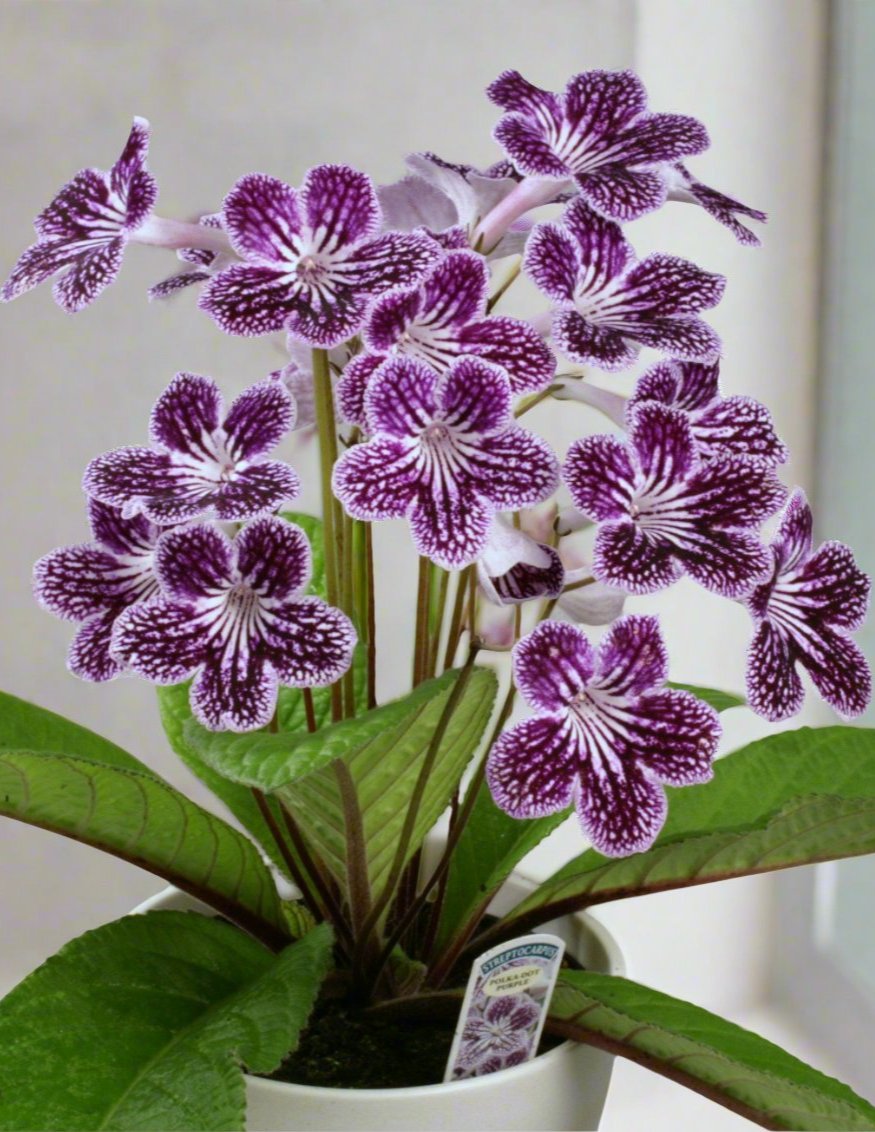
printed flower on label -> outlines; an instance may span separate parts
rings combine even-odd
[[[118,510],[92,499],[88,503],[88,516],[94,539],[91,543],[58,548],[35,563],[33,579],[35,596],[42,606],[62,619],[82,623],[71,645],[68,657],[68,667],[73,674],[85,680],[100,682],[112,680],[124,670],[110,654],[110,641],[113,624],[123,610],[134,603],[145,603],[156,597],[160,589],[154,566],[155,544],[162,530],[141,516],[125,520]]]
[[[763,223],[767,222],[767,213],[752,208],[696,180],[683,164],[677,163],[663,171],[668,187],[668,199],[698,204],[720,223],[729,228],[741,244],[749,246],[759,246],[761,241],[756,234],[738,220],[738,214]]]
[[[425,278],[414,288],[393,290],[374,302],[363,329],[363,336],[371,362],[359,361],[342,379],[341,403],[348,420],[363,425],[365,388],[377,365],[390,355],[403,355],[420,359],[440,373],[461,355],[476,355],[502,368],[507,373],[514,395],[541,390],[552,380],[556,366],[555,358],[539,333],[528,323],[514,318],[486,315],[489,276],[484,257],[468,251],[452,251],[431,269]]]
[[[479,1069],[487,1059],[503,1058],[522,1052],[525,1061],[526,1044],[532,1028],[537,1024],[541,1013],[538,1007],[527,995],[504,995],[487,999],[480,1010],[471,1012],[464,1027],[458,1061],[467,1069]]]
[[[521,172],[531,176],[573,179],[590,207],[615,220],[628,221],[661,206],[668,193],[664,165],[705,150],[709,143],[705,129],[697,120],[683,115],[647,112],[647,94],[639,78],[631,72],[588,71],[571,77],[563,94],[555,94],[536,87],[512,69],[502,73],[486,91],[492,101],[507,111],[492,134]]]
[[[547,497],[558,484],[558,464],[546,442],[515,425],[512,414],[510,384],[504,372],[480,358],[466,356],[455,361],[442,376],[418,359],[394,356],[382,365],[368,386],[365,408],[370,441],[347,450],[334,467],[333,490],[351,516],[368,520],[407,517],[418,552],[450,570],[473,562],[485,548],[494,512],[528,506]]]
[[[87,169],[80,171],[39,215],[34,222],[38,239],[21,256],[0,293],[0,300],[10,301],[65,269],[65,274],[54,283],[53,294],[57,303],[67,312],[73,313],[88,305],[116,278],[129,237],[149,216],[157,196],[157,183],[145,167],[150,133],[148,121],[138,117],[134,122],[124,150],[110,170]]]
[[[747,604],[757,626],[748,654],[747,680],[748,700],[754,711],[772,721],[783,720],[799,711],[805,695],[797,666],[805,667],[822,697],[845,719],[863,713],[871,700],[871,673],[864,655],[848,634],[862,626],[868,606],[870,579],[857,568],[851,549],[839,542],[829,540],[812,552],[812,516],[804,493],[798,489],[792,495],[770,548],[773,567],[772,577],[749,596]]]
[[[322,686],[336,681],[349,667],[357,635],[346,615],[317,598],[303,596],[311,575],[311,551],[302,529],[276,517],[265,517],[248,524],[233,542],[213,526],[201,525],[169,531],[159,540],[155,565],[164,595],[153,603],[130,606],[117,620],[112,635],[112,653],[142,677],[161,685],[177,683],[194,676],[190,697],[192,709],[199,721],[212,730],[246,731],[267,725],[274,712],[279,682],[298,687]]]
[[[729,597],[741,597],[768,574],[771,562],[755,531],[784,501],[787,495],[771,468],[743,457],[733,456],[710,462],[699,461],[690,422],[683,412],[652,401],[639,406],[632,422],[628,445],[614,435],[595,435],[577,441],[571,446],[562,472],[576,508],[599,523],[593,555],[593,572],[598,580],[637,594],[650,593],[670,585],[685,572],[707,589]]]
[[[375,190],[368,176],[344,165],[319,165],[308,172],[299,192],[273,177],[251,173],[237,182],[224,202],[222,220],[234,249],[245,262],[229,266],[206,285],[198,304],[228,333],[247,336],[265,334],[285,328],[299,340],[324,349],[355,335],[362,324],[369,299],[393,287],[412,284],[442,253],[438,245],[424,234],[380,233],[381,213]]]
[[[763,404],[747,396],[722,397],[719,388],[719,364],[707,365],[671,360],[657,364],[639,378],[634,393],[627,405],[627,419],[631,420],[638,406],[647,402],[658,402],[682,411],[687,415],[699,455],[704,459],[718,459],[728,455],[750,456],[769,464],[781,464],[787,459],[788,450],[776,434],[770,411]]]
[[[623,856],[648,849],[661,829],[668,809],[663,784],[679,786],[708,781],[721,729],[715,710],[689,693],[662,687],[668,675],[667,656],[656,617],[628,615],[615,622],[596,650],[581,629],[567,623],[545,621],[514,647],[514,682],[536,715],[514,725],[500,737],[487,758],[487,779],[496,805],[515,818],[533,818],[561,811],[573,802],[584,832],[597,850],[608,856]]]
[[[527,245],[522,269],[557,306],[552,319],[552,334],[560,350],[573,361],[594,364],[606,370],[624,369],[634,361],[642,345],[666,351],[683,360],[711,361],[719,354],[720,340],[714,331],[697,316],[703,310],[715,306],[723,295],[725,278],[704,271],[685,260],[657,252],[637,261],[619,226],[593,212],[582,199],[577,199],[567,208],[560,223],[536,224]]]
[[[296,498],[300,489],[299,477],[288,464],[264,459],[294,424],[294,406],[283,384],[269,379],[249,387],[233,403],[223,420],[223,400],[215,383],[208,377],[180,372],[163,393],[153,409],[150,425],[151,447],[122,447],[96,458],[87,467],[83,482],[84,490],[95,499],[122,508],[126,517],[141,512],[157,524],[170,524],[206,515],[227,521],[241,521],[274,511],[284,501]]]

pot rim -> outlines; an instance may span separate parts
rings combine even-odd
[[[522,1064],[497,1071],[488,1075],[426,1085],[371,1089],[319,1086],[280,1081],[244,1073],[247,1087],[256,1087],[262,1094],[287,1095],[288,1090],[294,1090],[299,1096],[317,1100],[328,1100],[342,1095],[347,1098],[369,1098],[372,1102],[394,1098],[409,1098],[430,1096],[438,1091],[444,1096],[457,1093],[466,1094],[488,1087],[494,1088],[506,1075],[513,1074],[514,1080],[519,1083],[521,1076],[538,1074],[543,1068],[567,1054],[569,1048],[579,1044],[566,1040],[554,1048]],[[603,949],[608,959],[608,972],[614,975],[625,975],[625,963],[623,955],[613,935],[602,922],[587,910],[571,914],[566,918],[578,921]],[[139,914],[163,908],[168,900],[178,896],[191,903],[209,910],[209,906],[173,886],[168,887],[137,905],[129,914]],[[517,870],[510,878],[525,885],[534,885],[533,880]]]

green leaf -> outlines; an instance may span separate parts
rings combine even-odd
[[[208,903],[254,933],[278,943],[288,937],[273,880],[252,842],[219,818],[200,807],[167,784],[142,771],[106,765],[80,756],[18,750],[0,750],[0,814],[61,834],[103,850],[155,873]]]
[[[460,671],[454,670],[418,686],[409,696],[306,736],[258,734],[257,742],[240,742],[239,737],[199,731],[189,736],[196,745],[203,743],[202,754],[222,773],[272,792],[288,807],[307,839],[339,883],[346,884],[347,872],[344,812],[331,762],[341,758],[347,765],[358,794],[366,842],[368,874],[372,888],[386,879],[419,769]],[[481,738],[492,709],[497,682],[491,669],[475,668],[443,737],[420,810],[410,849],[411,856],[446,806]]]
[[[700,1008],[625,979],[590,972],[562,970],[551,1004],[549,1028],[555,1033],[602,1048],[635,1061],[694,1090],[765,1127],[804,1130],[875,1130],[875,1107],[846,1086],[812,1068],[767,1040]]]
[[[184,731],[189,724],[196,726],[189,703],[189,683],[157,688],[158,699],[162,725],[172,749],[182,761],[213,793],[257,840],[276,867],[291,880],[287,866],[267,823],[256,802],[251,789],[229,780],[220,774],[202,758],[194,745],[187,741]],[[278,804],[268,799],[276,823],[282,829],[282,817]]]
[[[163,782],[159,776],[133,756],[107,739],[44,708],[6,693],[0,692],[0,750],[27,750],[33,752],[54,752],[83,757],[91,761],[126,769],[134,770]]]
[[[324,924],[276,956],[229,924],[196,914],[164,911],[126,918],[88,933],[70,943],[11,992],[0,1005],[0,1129],[204,1130],[244,1129],[245,1087],[241,1069],[270,1074],[296,1045],[331,961],[331,932]]]
[[[875,730],[840,726],[817,729],[804,728],[772,735],[716,762],[711,783],[670,790],[669,816],[661,836],[649,851],[613,861],[590,849],[564,866],[507,915],[499,928],[501,935],[590,904],[792,866],[875,852]]]
[[[746,700],[740,695],[706,687],[687,684],[670,682],[668,686],[675,689],[687,691],[707,703],[717,711],[722,712],[732,708],[746,705]]]

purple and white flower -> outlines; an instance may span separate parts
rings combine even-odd
[[[719,387],[719,364],[709,365],[669,360],[653,367],[639,378],[634,392],[627,405],[627,419],[631,420],[639,405],[649,402],[658,402],[682,411],[687,415],[700,457],[705,460],[718,459],[731,455],[747,456],[775,466],[787,460],[788,450],[776,434],[771,414],[765,405],[747,396],[722,397]]]
[[[502,73],[486,91],[492,101],[507,111],[492,134],[522,174],[566,181],[573,178],[586,202],[603,215],[621,221],[631,220],[662,205],[668,193],[665,165],[704,151],[710,144],[705,129],[697,120],[683,115],[647,112],[647,94],[639,78],[631,72],[588,71],[572,77],[561,95],[534,86],[513,69]]]
[[[336,681],[349,667],[357,634],[346,615],[317,598],[303,596],[311,576],[311,551],[302,529],[277,517],[265,517],[248,524],[232,541],[213,525],[199,525],[166,532],[156,550],[156,570],[163,592],[159,600],[129,607],[116,621],[112,636],[112,654],[140,675],[157,684],[174,684],[195,676],[190,695],[192,710],[199,721],[212,730],[248,731],[266,725],[274,713],[279,683],[299,687],[322,686]]]
[[[245,262],[230,266],[209,282],[198,303],[227,333],[248,336],[265,334],[285,328],[297,339],[322,349],[335,345],[354,335],[362,325],[369,299],[393,287],[411,285],[442,253],[438,245],[424,234],[381,233],[382,219],[376,192],[368,176],[344,165],[319,165],[308,172],[299,192],[275,178],[252,173],[239,180],[225,199],[222,213],[223,223],[235,251]]]
[[[558,484],[558,464],[546,442],[515,425],[511,407],[511,387],[504,371],[480,358],[466,356],[456,360],[442,376],[417,358],[393,357],[383,364],[368,386],[365,402],[367,427],[371,439],[348,450],[334,466],[333,490],[351,516],[368,520],[408,517],[417,551],[450,570],[473,562],[484,550],[494,513],[532,505],[547,497]]]
[[[521,604],[539,597],[555,598],[561,593],[565,579],[565,571],[557,551],[548,545],[538,542],[523,531],[512,526],[499,516],[495,516],[489,531],[486,544],[477,561],[478,582],[485,597],[495,605]]]
[[[668,199],[698,204],[720,223],[729,228],[741,244],[749,246],[759,246],[761,241],[756,234],[738,220],[738,214],[765,224],[768,215],[760,210],[752,208],[696,180],[683,164],[677,163],[664,171],[668,188]]]
[[[470,1013],[462,1035],[459,1060],[465,1068],[478,1070],[477,1076],[485,1070],[482,1063],[495,1058],[504,1059],[521,1052],[525,1053],[530,1032],[540,1019],[540,1009],[527,995],[504,995],[488,998],[479,1010]]]
[[[123,447],[93,459],[86,470],[82,486],[90,496],[122,509],[126,518],[141,512],[157,524],[171,524],[207,515],[224,521],[241,521],[272,512],[284,501],[296,498],[300,489],[299,477],[289,465],[264,458],[293,426],[295,406],[281,382],[266,380],[248,387],[233,403],[223,420],[223,399],[212,378],[180,372],[156,402],[150,421],[151,447]]]
[[[445,370],[457,357],[473,354],[501,367],[507,373],[514,395],[543,390],[553,378],[557,362],[540,334],[529,323],[513,318],[486,315],[489,279],[485,258],[469,251],[451,251],[433,267],[416,287],[396,289],[376,300],[369,313],[362,334],[369,353],[344,375],[340,397],[346,419],[363,425],[366,382],[381,362],[391,355],[403,355],[422,360],[438,372]]]
[[[60,272],[66,271],[54,284],[53,292],[56,301],[66,312],[73,313],[88,305],[116,278],[129,237],[148,219],[157,196],[157,184],[145,167],[149,140],[149,124],[145,119],[136,117],[122,154],[109,171],[87,169],[80,171],[39,215],[34,223],[38,239],[21,256],[0,292],[1,301],[10,301]]]
[[[576,509],[599,523],[593,555],[593,572],[598,580],[637,594],[650,593],[670,585],[685,572],[706,588],[727,597],[740,597],[768,575],[771,561],[756,532],[763,521],[780,507],[787,495],[771,468],[739,455],[705,463],[699,459],[690,421],[683,412],[652,401],[639,406],[632,421],[628,445],[615,435],[595,435],[576,441],[570,448],[563,472]]]
[[[720,352],[720,339],[698,316],[701,311],[716,305],[723,294],[725,278],[707,272],[678,257],[655,252],[639,262],[618,225],[593,212],[579,197],[568,206],[560,223],[537,224],[527,242],[523,270],[557,306],[552,318],[552,334],[561,351],[573,361],[594,364],[609,371],[626,368],[634,361],[642,345],[666,351],[683,360],[712,361]]]
[[[123,666],[109,654],[113,623],[123,610],[134,603],[146,603],[158,596],[160,589],[154,566],[155,543],[163,531],[142,516],[124,519],[118,510],[92,499],[88,503],[88,514],[94,540],[90,543],[58,548],[35,563],[33,575],[34,594],[41,605],[60,618],[82,623],[71,644],[68,656],[68,667],[73,674],[85,680],[100,682],[112,680],[123,672]]]
[[[871,672],[863,653],[849,635],[862,625],[868,606],[871,580],[857,568],[851,549],[837,541],[827,541],[812,552],[812,514],[803,491],[797,489],[790,498],[775,539],[771,542],[772,577],[749,596],[746,602],[757,627],[748,655],[747,686],[749,705],[759,714],[772,721],[783,720],[799,711],[805,695],[798,667],[806,668],[821,696],[844,718],[856,717],[865,710],[871,699]]]
[[[598,851],[610,857],[624,856],[648,849],[664,824],[667,808],[663,784],[679,786],[708,781],[721,729],[715,710],[689,693],[662,687],[668,672],[667,656],[656,617],[628,615],[615,622],[596,649],[576,625],[545,621],[514,647],[513,658],[515,684],[536,714],[514,725],[499,738],[488,757],[487,780],[497,806],[515,818],[532,818],[558,812],[573,802],[584,832]]]

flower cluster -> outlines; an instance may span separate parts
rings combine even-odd
[[[514,681],[534,714],[505,729],[488,756],[487,779],[498,806],[521,819],[573,808],[595,848],[612,857],[647,849],[666,819],[665,787],[707,781],[721,731],[713,710],[690,693],[667,688],[668,659],[657,618],[626,611],[627,604],[688,577],[714,594],[743,603],[754,620],[747,679],[749,706],[774,721],[802,707],[804,668],[823,698],[846,718],[863,712],[872,693],[868,665],[850,635],[864,619],[870,587],[848,548],[834,541],[812,550],[812,516],[800,490],[790,495],[777,476],[788,455],[763,404],[719,389],[721,340],[702,316],[723,297],[724,278],[663,250],[637,256],[622,225],[673,200],[694,201],[748,245],[758,240],[739,218],[765,221],[765,215],[699,182],[685,163],[708,146],[706,130],[694,117],[650,111],[642,82],[629,72],[586,71],[553,94],[506,70],[487,92],[503,112],[494,134],[504,158],[486,169],[414,153],[404,179],[377,188],[365,173],[337,163],[311,167],[298,188],[258,172],[233,184],[219,211],[190,224],[153,215],[156,185],[144,167],[149,127],[139,118],[111,171],[80,172],[36,219],[38,241],[23,254],[1,294],[8,301],[62,270],[55,297],[70,312],[87,305],[114,279],[127,243],[154,243],[176,251],[187,267],[152,287],[153,298],[196,289],[198,307],[229,335],[283,334],[288,363],[248,387],[226,410],[212,379],[181,372],[156,401],[147,445],[118,448],[91,461],[84,476],[94,542],[53,551],[36,565],[35,594],[50,611],[79,623],[69,667],[85,679],[106,680],[128,670],[160,684],[192,679],[191,708],[206,727],[245,730],[269,724],[280,684],[308,687],[336,682],[348,668],[363,616],[360,524],[404,518],[421,561],[415,680],[435,674],[439,652],[452,664],[464,632],[475,650],[490,643],[480,599],[507,613],[495,637],[513,645]],[[274,450],[315,427],[320,439],[329,603],[308,594],[312,554],[303,530],[281,517],[280,507],[300,493],[298,474]],[[614,431],[580,436],[563,460],[518,418],[552,395],[606,412]],[[521,1028],[525,1002],[491,1001],[467,1039],[484,1063],[510,1064],[518,1050],[502,1035]],[[563,361],[612,372],[629,370],[643,348],[659,354],[624,397],[556,373]],[[543,309],[528,320],[496,309],[520,273],[533,285]],[[558,489],[571,498],[572,515],[542,508]],[[568,533],[589,527],[594,539],[585,556]],[[783,508],[776,537],[766,545],[760,528]],[[444,571],[460,571],[452,614]],[[608,626],[596,645],[576,623]]]

